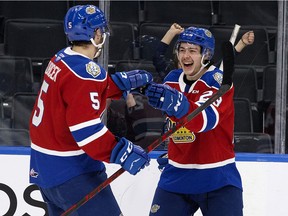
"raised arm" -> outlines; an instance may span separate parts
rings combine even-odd
[[[241,39],[240,39],[235,47],[236,52],[240,53],[245,47],[253,44],[254,42],[255,36],[253,31],[250,31],[246,32],[246,33],[242,35]]]

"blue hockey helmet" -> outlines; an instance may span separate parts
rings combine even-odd
[[[207,29],[202,28],[190,27],[186,29],[180,34],[176,43],[176,48],[178,51],[179,45],[181,42],[185,42],[193,44],[198,45],[202,48],[202,56],[205,55],[207,55],[207,60],[211,60],[214,54],[215,45],[215,41],[214,37],[211,32]]]
[[[65,33],[70,41],[90,41],[91,38],[94,38],[96,29],[101,29],[102,33],[106,33],[108,32],[107,21],[106,21],[104,13],[97,7],[93,5],[79,5],[73,7],[69,9],[65,17],[64,22],[64,29]]]

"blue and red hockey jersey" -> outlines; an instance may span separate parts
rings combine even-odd
[[[31,148],[30,177],[30,182],[35,183],[44,188],[48,188],[62,183],[75,176],[89,172],[103,170],[104,166],[103,161],[109,162],[111,152],[117,142],[114,136],[101,121],[101,117],[105,111],[107,98],[121,98],[122,92],[114,83],[105,70],[96,63],[87,57],[73,51],[68,47],[57,53],[50,61],[45,72],[43,83],[31,115],[30,124]]]
[[[164,189],[173,192],[188,194],[197,194],[215,190],[227,185],[233,185],[242,189],[241,178],[235,164],[235,157],[233,140],[234,122],[234,106],[233,99],[234,89],[233,84],[229,91],[221,97],[192,120],[188,124],[177,131],[169,137],[168,153],[169,163],[165,168],[161,175],[159,186]],[[182,69],[172,70],[165,79],[164,83],[176,89],[184,94],[189,101],[190,105],[189,113],[194,110],[210,98],[219,89],[222,82],[223,72],[214,66],[210,66],[203,76],[197,80],[190,86],[184,82],[184,74]],[[170,116],[170,126],[178,120]]]

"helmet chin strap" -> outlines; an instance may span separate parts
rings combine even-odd
[[[102,49],[103,46],[105,42],[106,38],[106,33],[103,33],[103,39],[102,43],[98,44],[96,44],[93,38],[90,39],[91,43],[95,46],[93,47],[96,47],[98,50],[95,55],[94,58],[96,58],[100,56]]]
[[[202,71],[209,63],[211,61],[208,61],[205,65],[204,62],[204,58],[206,54],[204,54],[201,59],[201,68],[200,69],[195,75],[191,76],[190,77],[190,78],[195,79]]]

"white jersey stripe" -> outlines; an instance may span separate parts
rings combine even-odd
[[[217,109],[212,105],[209,106],[213,109],[213,110],[215,114],[216,119],[215,124],[212,128],[213,129],[218,125],[219,121],[219,113]]]
[[[207,169],[221,167],[226,165],[231,164],[235,162],[235,157],[222,161],[214,163],[206,164],[181,164],[174,161],[170,159],[169,160],[169,164],[173,165],[174,167],[186,169]]]
[[[70,151],[59,151],[46,149],[36,145],[37,144],[35,144],[31,142],[31,148],[39,152],[50,155],[57,156],[67,157],[72,156],[76,156],[81,155],[85,153],[82,149]]]
[[[202,132],[206,129],[207,125],[207,116],[205,110],[204,110],[200,113],[202,114],[203,122],[202,128],[198,131],[198,133]],[[202,105],[198,102],[194,103],[199,107]]]

